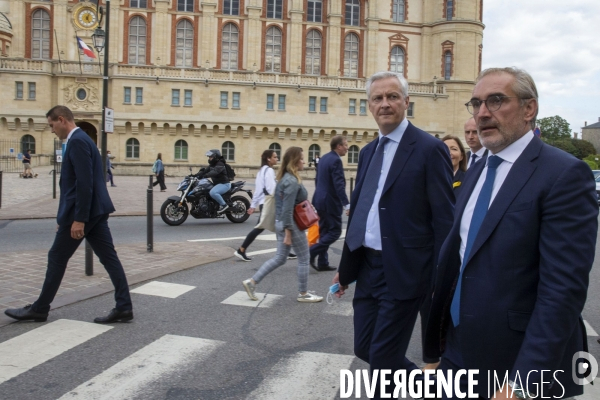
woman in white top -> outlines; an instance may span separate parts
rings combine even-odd
[[[255,192],[250,207],[247,211],[248,214],[253,214],[258,205],[261,212],[262,211],[265,195],[265,190],[269,194],[273,194],[276,186],[275,174],[272,167],[276,165],[278,161],[277,153],[273,150],[266,150],[262,153],[261,160],[261,168],[258,173],[255,184]],[[242,245],[234,254],[237,257],[244,261],[252,261],[246,254],[246,250],[248,247],[264,229],[258,229],[254,228],[247,236]],[[295,254],[290,253],[287,259],[293,259],[297,258]]]

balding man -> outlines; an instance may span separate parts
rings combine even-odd
[[[472,116],[469,120],[467,120],[464,126],[465,140],[467,144],[470,149],[467,153],[467,169],[471,167],[474,163],[480,160],[487,155],[487,150],[482,145],[479,138],[475,121]]]

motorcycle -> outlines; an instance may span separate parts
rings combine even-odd
[[[209,192],[214,186],[211,180],[204,178],[200,179],[192,175],[185,177],[176,190],[182,192],[181,196],[170,196],[163,204],[160,211],[161,217],[164,222],[171,226],[177,226],[183,223],[187,218],[190,213],[195,219],[208,218],[225,218],[234,223],[243,223],[251,216],[246,212],[250,207],[250,202],[245,196],[232,196],[236,193],[245,191],[252,200],[252,191],[243,189],[244,181],[239,181],[231,184],[231,189],[221,196],[230,207],[223,213],[218,215],[219,204],[210,196]]]

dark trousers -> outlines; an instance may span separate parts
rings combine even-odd
[[[354,349],[356,356],[370,365],[371,371],[378,369],[389,369],[393,371],[404,369],[408,372],[418,368],[412,361],[408,360],[405,356],[420,307],[423,301],[423,296],[415,299],[399,300],[392,296],[386,282],[381,256],[372,251],[366,250],[364,263],[360,268],[353,301],[354,313]],[[375,396],[379,396],[379,386]]]
[[[110,181],[111,186],[114,186],[113,177],[113,175],[110,168],[109,170],[108,168],[107,173],[107,181]]]
[[[433,289],[433,282],[432,286],[427,294],[420,309],[421,323],[422,354],[423,361],[428,364],[435,363],[441,360],[440,359],[431,357],[426,357],[424,348],[426,332],[427,324],[429,319],[430,311],[432,303]]]
[[[264,229],[260,229],[254,228],[247,236],[244,241],[241,247],[245,249],[243,250],[246,251],[249,246],[256,238],[256,237],[264,231]],[[259,207],[262,217],[262,212],[263,206],[262,203]]]
[[[115,288],[115,294],[116,308],[120,311],[132,310],[132,305],[127,280],[121,263],[114,248],[112,237],[107,222],[109,214],[103,214],[95,217],[85,224],[84,233],[93,250],[106,270]],[[50,306],[60,286],[69,260],[75,252],[83,239],[76,240],[71,237],[71,225],[60,226],[56,233],[55,240],[48,254],[48,262],[46,276],[40,296],[32,306],[33,310],[40,313],[46,313],[50,310]]]
[[[157,180],[153,183],[153,186],[155,186],[158,184],[160,184],[160,190],[166,190],[167,187],[166,186],[164,180],[164,170],[162,171],[160,171],[157,176]]]
[[[442,371],[448,380],[449,375],[449,371],[453,371],[452,378],[452,385],[453,393],[447,394],[445,390],[442,390],[442,397],[438,398],[440,400],[448,400],[462,398],[455,395],[457,392],[455,385],[455,376],[457,371],[463,368],[455,364],[447,358],[446,359],[443,355],[441,361],[436,371]],[[468,393],[468,376],[465,374],[460,377],[459,388],[462,393],[464,394]],[[480,370],[479,375],[475,375],[477,381],[478,379],[478,386],[486,386],[487,382],[487,376],[485,371]],[[480,392],[479,399],[488,399],[488,396],[482,397]],[[479,388],[485,393],[487,388]],[[495,393],[490,390],[492,398]],[[478,393],[476,389],[474,393]],[[514,399],[518,399],[515,395]]]
[[[334,242],[338,240],[341,235],[342,229],[342,211],[336,214],[327,213],[327,211],[325,210],[316,209],[320,217],[319,224],[319,241],[310,247],[310,256],[311,260],[318,256],[318,266],[329,266],[328,257],[328,249]]]

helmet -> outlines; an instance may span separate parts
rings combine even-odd
[[[205,155],[206,156],[210,158],[211,158],[214,156],[218,158],[222,157],[221,156],[221,154],[219,150],[215,149],[210,149],[212,150],[207,151]]]

